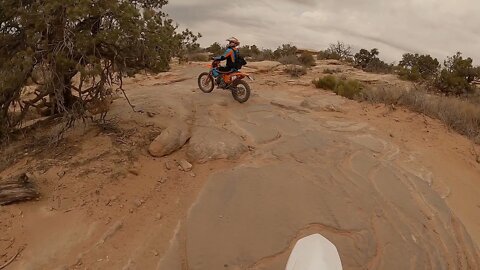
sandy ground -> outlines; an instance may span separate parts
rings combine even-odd
[[[253,95],[247,103],[238,105],[227,91],[219,90],[204,95],[196,86],[196,76],[205,69],[200,63],[174,67],[171,72],[155,76],[141,75],[126,82],[127,93],[137,112],[132,111],[123,98],[115,99],[105,124],[79,124],[67,133],[59,146],[52,146],[49,135],[57,133],[56,126],[22,143],[25,150],[0,176],[4,179],[24,171],[31,172],[43,196],[37,201],[0,207],[0,266],[18,253],[17,258],[5,269],[283,269],[296,240],[311,233],[321,233],[337,246],[345,269],[480,269],[480,165],[476,161],[475,151],[480,152],[468,139],[446,129],[439,121],[401,109],[358,103],[312,87],[309,82],[326,68],[339,69],[342,75],[358,79],[370,84],[403,87],[411,86],[390,75],[367,74],[333,62],[321,62],[304,77],[297,79],[288,78],[275,63],[255,63],[245,69],[254,74]],[[147,151],[150,142],[165,129],[185,122],[191,129],[191,138],[182,149],[166,157],[154,158]],[[177,163],[186,159],[193,163],[193,170],[186,172],[179,169]]]

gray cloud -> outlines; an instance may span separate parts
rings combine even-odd
[[[236,36],[245,44],[256,44],[264,47],[273,48],[284,43],[292,43],[300,47],[319,49],[327,48],[328,44],[340,40],[350,44],[357,48],[379,48],[383,58],[389,61],[398,61],[404,52],[430,53],[442,60],[458,50],[480,62],[480,0],[409,0],[395,1],[373,0],[320,0],[278,0],[274,1],[260,0],[227,1],[221,0],[172,0],[165,9],[182,26],[203,34],[202,45],[206,46],[216,41],[223,42],[229,36]]]

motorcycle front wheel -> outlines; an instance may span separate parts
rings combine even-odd
[[[209,93],[213,91],[214,87],[214,79],[209,73],[205,72],[203,73],[201,73],[198,78],[198,85],[201,90],[205,93]]]

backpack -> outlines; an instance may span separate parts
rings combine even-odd
[[[247,64],[246,60],[241,56],[239,50],[235,51],[235,58],[236,60],[234,64],[234,68],[238,70],[240,70],[243,66]]]

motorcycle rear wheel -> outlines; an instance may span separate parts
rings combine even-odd
[[[243,80],[239,80],[239,81],[234,83],[231,87],[231,90],[233,98],[240,103],[244,103],[245,102],[249,99],[250,95],[250,86]]]

